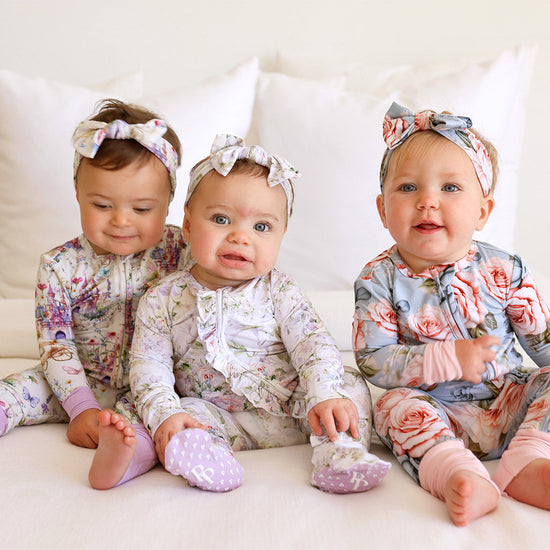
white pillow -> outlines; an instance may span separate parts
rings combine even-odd
[[[78,122],[91,114],[98,99],[115,95],[113,91],[97,92],[37,79],[30,79],[0,70],[0,259],[0,297],[20,298],[33,296],[36,271],[40,254],[81,233],[78,210],[72,184],[72,165],[73,151],[70,140],[74,128]],[[195,86],[144,98],[138,89],[131,99],[158,112],[175,129],[182,143],[182,165],[178,174],[179,186],[170,210],[168,221],[180,225],[183,218],[183,204],[191,165],[207,155],[216,132],[231,132],[246,136],[250,123],[258,71],[258,59],[250,59],[222,76],[215,77]]]
[[[282,155],[301,172],[301,178],[296,181],[294,210],[279,255],[278,266],[293,275],[304,289],[311,290],[342,290],[350,287],[361,268],[369,251],[383,247],[391,242],[382,229],[376,212],[375,199],[378,192],[377,181],[378,161],[383,151],[379,129],[383,115],[388,106],[388,100],[381,101],[364,95],[357,96],[319,82],[299,79],[280,74],[264,74],[259,77],[256,108],[259,141],[268,151]]]
[[[72,180],[72,163],[74,151],[70,142],[76,124],[93,112],[95,102],[103,98],[137,96],[142,94],[141,73],[127,75],[98,87],[99,91],[64,84],[39,78],[31,78],[5,70],[0,71],[0,297],[20,298],[33,296],[34,283],[40,254],[80,233],[79,215]]]
[[[259,71],[257,58],[253,58],[240,64],[225,74],[208,79],[196,86],[153,96],[144,97],[139,102],[161,114],[175,130],[182,144],[182,162],[178,172],[178,188],[171,204],[167,222],[181,226],[183,219],[184,202],[189,179],[190,169],[199,161],[208,155],[216,133],[230,133],[243,137],[247,135],[251,121],[257,80]]]
[[[413,109],[443,108],[472,117],[476,127],[499,148],[501,157],[501,174],[497,198],[497,206],[487,227],[479,237],[512,250],[516,211],[517,171],[521,150],[524,106],[523,102],[528,88],[535,52],[529,48],[520,48],[504,53],[489,61],[465,64],[453,61],[435,66],[398,68],[375,76],[372,89],[365,91],[342,91],[318,82],[303,80],[280,74],[260,74],[256,108],[259,141],[265,148],[288,158],[303,174],[296,184],[296,204],[278,262],[280,268],[294,275],[303,287],[309,290],[339,290],[351,287],[362,266],[391,243],[391,237],[382,226],[375,208],[375,198],[379,191],[378,172],[384,146],[381,134],[383,116],[393,99]]]

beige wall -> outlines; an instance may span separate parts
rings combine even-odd
[[[412,2],[405,0],[370,1],[346,0],[337,4],[331,0],[231,0],[190,1],[186,0],[162,0],[153,3],[140,0],[96,0],[93,4],[70,0],[0,0],[0,67],[32,76],[42,76],[70,83],[90,85],[134,69],[144,70],[146,92],[155,93],[199,81],[205,77],[223,71],[251,55],[258,55],[265,70],[276,68],[278,53],[320,60],[329,72],[354,63],[387,64],[436,60],[448,57],[492,54],[519,43],[538,44],[539,52],[529,100],[526,145],[522,158],[522,182],[518,204],[520,223],[515,246],[532,266],[550,276],[550,256],[539,243],[549,233],[550,217],[547,212],[550,201],[550,140],[547,129],[539,127],[539,121],[548,118],[547,99],[550,86],[550,40],[547,26],[550,19],[550,3],[545,0],[524,0],[520,2],[505,0],[464,0],[454,4],[433,0]]]

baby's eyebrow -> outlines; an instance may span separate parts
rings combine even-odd
[[[251,217],[279,222],[280,220],[279,216],[272,212],[265,212],[257,210],[251,209],[245,213],[246,216]],[[215,212],[220,211],[223,213],[229,213],[236,212],[242,215],[242,211],[239,211],[239,209],[222,203],[217,204],[213,204],[205,206],[205,210]]]
[[[143,202],[151,203],[155,203],[160,202],[158,198],[154,196],[149,197],[134,197],[128,198],[126,202],[131,203],[145,203]],[[91,199],[98,200],[112,201],[117,200],[112,197],[104,195],[100,193],[90,193],[86,196]]]

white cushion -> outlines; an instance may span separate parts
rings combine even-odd
[[[297,182],[295,210],[279,258],[279,268],[292,273],[307,290],[339,290],[351,287],[362,266],[392,242],[388,233],[383,229],[375,208],[375,198],[379,191],[378,177],[380,161],[384,147],[381,134],[383,116],[393,99],[413,109],[447,109],[458,114],[470,116],[478,129],[498,147],[501,159],[501,176],[496,195],[497,206],[488,225],[479,237],[512,250],[516,214],[517,174],[522,142],[524,101],[530,79],[535,53],[532,48],[516,48],[488,61],[478,62],[451,61],[437,65],[389,68],[382,74],[374,74],[369,88],[367,76],[356,67],[347,75],[356,88],[364,86],[364,90],[343,91],[327,84],[274,73],[260,74],[257,97],[257,130],[260,143],[269,150],[287,157],[302,173],[302,179]]]
[[[80,233],[79,215],[74,193],[72,173],[73,149],[70,140],[76,124],[91,113],[96,102],[102,98],[138,96],[142,93],[140,73],[125,76],[98,87],[99,91],[64,84],[39,78],[31,78],[1,69],[0,77],[0,297],[18,298],[32,296],[37,267],[40,254]]]

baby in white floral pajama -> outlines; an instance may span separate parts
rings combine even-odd
[[[72,444],[95,449],[98,439],[98,415],[102,408],[114,406],[119,396],[129,391],[129,352],[138,300],[155,280],[178,269],[184,245],[180,227],[165,226],[169,203],[175,191],[180,142],[175,133],[152,113],[138,106],[106,100],[92,118],[79,124],[73,137],[75,149],[74,176],[76,195],[80,208],[82,235],[42,255],[38,272],[36,290],[36,321],[41,364],[34,368],[11,375],[0,381],[0,437],[17,426],[49,422],[68,422],[67,435]]]
[[[243,471],[232,452],[310,442],[313,447],[313,485],[325,491],[343,493],[365,491],[377,485],[391,466],[369,453],[371,408],[368,388],[356,371],[344,370],[336,346],[308,300],[291,278],[274,268],[293,202],[292,180],[299,174],[283,159],[270,155],[258,146],[248,147],[236,136],[219,135],[213,145],[211,155],[192,169],[183,229],[194,259],[190,267],[165,278],[147,292],[139,304],[131,360],[130,381],[136,407],[144,425],[135,424],[131,413],[125,416],[104,410],[99,445],[90,473],[91,484],[99,489],[117,485],[150,469],[152,447],[143,445],[133,435],[148,430],[164,468],[198,488],[213,491],[228,491],[241,485]]]

